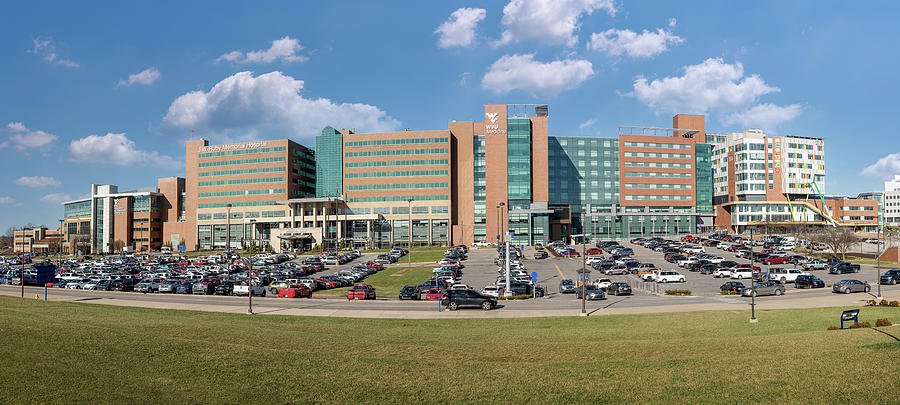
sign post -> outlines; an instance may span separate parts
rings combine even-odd
[[[533,294],[533,298],[537,297],[536,296],[536,289],[537,285],[536,285],[538,277],[538,276],[537,272],[531,272],[532,288]]]

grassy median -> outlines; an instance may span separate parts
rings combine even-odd
[[[365,278],[360,283],[368,284],[374,287],[378,296],[385,297],[396,297],[404,285],[418,285],[428,280],[433,275],[433,267],[389,267]],[[345,287],[328,290],[318,291],[314,294],[320,295],[335,296],[346,296],[347,292],[351,287]]]
[[[754,403],[894,403],[900,390],[900,342],[873,329],[825,331],[838,318],[840,308],[760,311],[758,324],[749,325],[747,311],[719,311],[638,315],[513,319],[435,320],[398,320],[259,316],[48,302],[0,296],[0,375],[4,375],[0,403],[258,403],[419,403],[428,401],[470,403]],[[877,317],[900,321],[898,309],[863,307],[860,318],[873,323]],[[900,327],[885,327],[880,330],[900,337]]]

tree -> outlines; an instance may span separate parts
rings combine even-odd
[[[834,254],[839,254],[843,261],[846,257],[846,253],[854,244],[858,243],[858,238],[852,230],[844,227],[839,227],[835,228],[828,228],[815,234],[811,235],[810,240],[816,243],[822,243],[831,249]]]
[[[113,246],[113,251],[116,252],[121,252],[125,245],[125,242],[119,239],[114,241]]]

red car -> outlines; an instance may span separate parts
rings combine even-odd
[[[790,259],[788,257],[782,256],[772,256],[765,258],[761,263],[769,265],[774,264],[781,264],[788,263]]]
[[[286,288],[278,289],[278,296],[282,298],[295,298],[304,297],[311,298],[312,294],[312,290],[304,284],[295,283],[290,285]]]
[[[376,299],[376,295],[374,287],[366,284],[356,284],[348,291],[347,296],[348,300],[356,299],[360,299],[364,300],[369,299]]]
[[[590,248],[585,251],[586,254],[594,255],[603,253],[601,249],[599,248]]]
[[[561,257],[580,257],[580,255],[579,253],[575,251],[570,250],[568,251],[564,251],[561,253],[560,254]]]
[[[321,282],[330,288],[334,288],[338,287],[338,283],[333,281],[331,281],[321,278],[316,278],[317,281]]]
[[[426,292],[424,299],[428,301],[438,301],[441,297],[441,292],[440,290],[436,288],[432,288]]]
[[[365,263],[366,267],[374,269],[378,271],[382,270],[383,268],[383,266],[381,265],[370,261]]]

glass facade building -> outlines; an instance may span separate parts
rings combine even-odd
[[[316,137],[315,146],[315,166],[316,170],[315,189],[315,193],[316,197],[333,197],[340,196],[342,189],[343,135],[332,127],[328,126],[323,129],[321,135]]]

